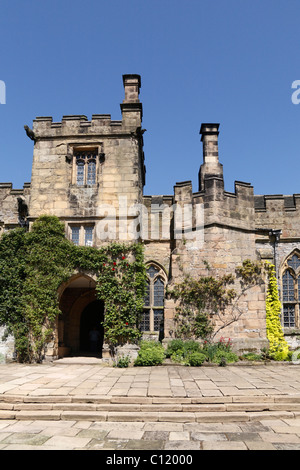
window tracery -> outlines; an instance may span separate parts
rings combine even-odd
[[[283,266],[282,273],[282,294],[283,316],[283,326],[286,328],[292,328],[299,327],[300,296],[300,254],[294,252],[294,253],[287,258]]]
[[[166,279],[166,275],[162,268],[156,264],[152,263],[147,268],[147,273],[146,290],[144,302],[144,310],[141,325],[141,330],[145,332],[151,332],[149,331],[159,332],[163,328],[164,320],[164,302]]]

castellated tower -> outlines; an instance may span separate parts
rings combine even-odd
[[[60,122],[53,122],[52,117],[37,117],[32,124],[36,140],[34,148],[30,197],[29,224],[38,217],[45,214],[58,216],[66,224],[66,235],[76,243],[98,246],[106,240],[117,239],[126,239],[126,227],[123,223],[122,218],[127,206],[133,206],[141,201],[145,177],[144,155],[143,151],[142,106],[139,100],[141,80],[140,75],[123,75],[125,98],[121,105],[122,120],[112,120],[110,114],[95,114],[90,121],[84,115],[65,115]]]

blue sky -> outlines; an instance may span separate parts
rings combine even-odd
[[[57,122],[66,114],[85,114],[90,119],[92,114],[111,114],[112,119],[121,119],[120,105],[124,96],[122,74],[140,74],[142,79],[141,98],[144,112],[143,127],[147,129],[144,138],[147,173],[145,194],[172,194],[174,183],[192,179],[194,192],[198,190],[198,171],[203,158],[199,132],[202,122],[220,122],[219,153],[224,172],[226,190],[233,191],[235,179],[254,184],[255,194],[287,194],[300,193],[300,106],[292,103],[292,82],[300,79],[300,0],[125,0],[90,0],[85,2],[76,0],[0,0],[0,79],[6,84],[6,104],[0,104],[0,182],[12,182],[15,189],[31,179],[33,145],[24,132],[24,124],[31,126],[35,116],[52,116]]]

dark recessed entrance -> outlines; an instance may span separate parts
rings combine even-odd
[[[96,299],[86,306],[82,312],[80,320],[80,353],[102,357],[103,336],[104,332],[103,328],[102,323],[104,319],[104,303]],[[94,341],[96,337],[97,341]]]

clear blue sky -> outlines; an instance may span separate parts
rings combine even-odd
[[[0,0],[0,79],[6,83],[6,105],[0,104],[0,182],[12,182],[15,189],[31,179],[33,143],[27,138],[23,128],[24,124],[31,126],[35,116],[51,116],[58,122],[65,114],[86,114],[89,120],[92,114],[111,114],[112,119],[121,119],[120,105],[124,96],[122,74],[140,74],[142,79],[141,98],[144,111],[143,127],[147,129],[144,137],[147,172],[145,194],[172,194],[174,183],[192,179],[194,192],[198,190],[198,171],[203,158],[199,132],[201,122],[220,122],[219,148],[220,160],[224,166],[225,188],[232,192],[235,180],[253,183],[256,194],[287,194],[300,193],[300,106],[292,103],[292,81],[300,79],[300,0],[90,0],[85,2],[76,0]]]

